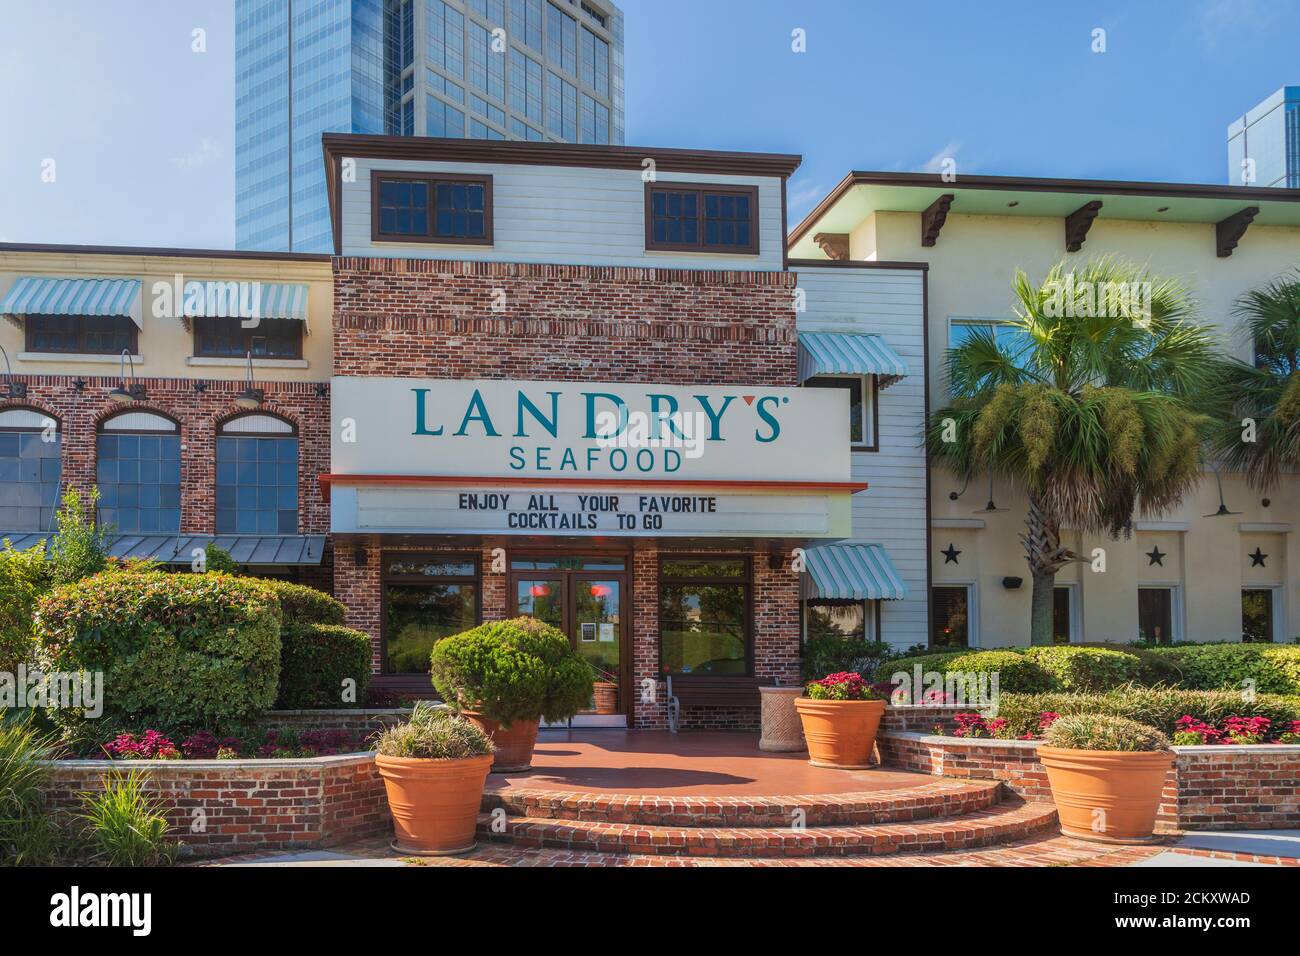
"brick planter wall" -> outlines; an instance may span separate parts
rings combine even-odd
[[[410,708],[377,708],[372,709],[295,710],[275,711],[268,712],[259,723],[264,728],[299,732],[308,731],[342,731],[359,734],[368,733],[385,728],[406,719],[410,714]]]
[[[146,789],[159,801],[169,822],[190,856],[215,856],[256,851],[289,850],[326,846],[391,832],[384,786],[371,753],[297,760],[167,761],[122,762],[87,760],[53,762],[52,782],[46,793],[47,806],[56,812],[81,810],[81,793],[101,790],[106,773],[134,771],[143,774]]]
[[[1159,822],[1175,829],[1274,829],[1300,826],[1300,746],[1259,745],[1241,746],[1175,747],[1175,763],[1164,786]],[[1037,755],[1038,741],[967,739],[889,730],[877,738],[883,764],[935,775],[961,779],[997,780],[1027,800],[1051,800],[1046,774]]]

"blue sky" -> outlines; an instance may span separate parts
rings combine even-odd
[[[1300,3],[1293,0],[1130,0],[1126,2],[973,0],[622,0],[627,32],[627,139],[629,144],[798,152],[806,158],[790,187],[792,225],[851,169],[925,170],[950,155],[962,173],[1226,182],[1226,124],[1282,85],[1300,83]],[[0,0],[0,240],[226,248],[233,246],[233,0]],[[193,29],[206,30],[207,53],[191,52]],[[791,51],[791,30],[806,31],[807,52]],[[1093,29],[1106,30],[1106,53],[1091,52]],[[42,182],[43,162],[54,159],[55,182]]]

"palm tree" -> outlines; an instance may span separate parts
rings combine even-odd
[[[1060,543],[1063,525],[1085,533],[1128,534],[1135,513],[1158,514],[1174,506],[1200,478],[1200,445],[1206,419],[1191,407],[1190,397],[1203,393],[1214,369],[1210,336],[1193,323],[1194,305],[1182,285],[1119,260],[1106,257],[1075,271],[1058,262],[1038,287],[1019,269],[1013,282],[1015,320],[997,336],[979,331],[946,355],[951,404],[933,415],[927,428],[930,456],[967,481],[988,471],[1024,489],[1028,499],[1027,530],[1021,535],[1032,579],[1031,641],[1035,644],[1052,644],[1053,589],[1056,572],[1077,557]]]
[[[1300,467],[1300,273],[1279,278],[1239,297],[1233,313],[1244,320],[1243,330],[1253,341],[1255,356],[1254,365],[1230,358],[1222,361],[1210,399],[1218,425],[1213,431],[1209,445],[1213,453],[1229,470],[1244,473],[1251,486],[1264,491],[1276,485],[1284,471]]]

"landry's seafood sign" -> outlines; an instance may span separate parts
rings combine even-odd
[[[332,513],[335,532],[394,531],[435,533],[625,535],[635,534],[836,536],[847,517],[850,471],[847,394],[838,390],[760,387],[477,380],[439,380],[338,377],[332,383]]]

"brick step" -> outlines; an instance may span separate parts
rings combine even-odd
[[[493,832],[493,816],[485,813],[479,817],[478,836],[485,841],[508,843],[517,847],[547,847],[600,853],[704,857],[790,857],[876,855],[967,849],[1021,840],[1056,829],[1056,811],[1051,803],[1027,803],[1019,805],[1002,805],[953,818],[910,823],[894,823],[864,826],[813,826],[800,830],[788,827],[696,827],[682,828],[505,816],[505,830]]]
[[[806,826],[867,825],[959,816],[991,807],[998,801],[1000,784],[987,781],[939,781],[901,789],[833,794],[817,794],[771,797],[693,797],[570,792],[515,787],[486,791],[481,806],[485,813],[501,807],[512,817],[670,827],[789,827],[800,810]]]

